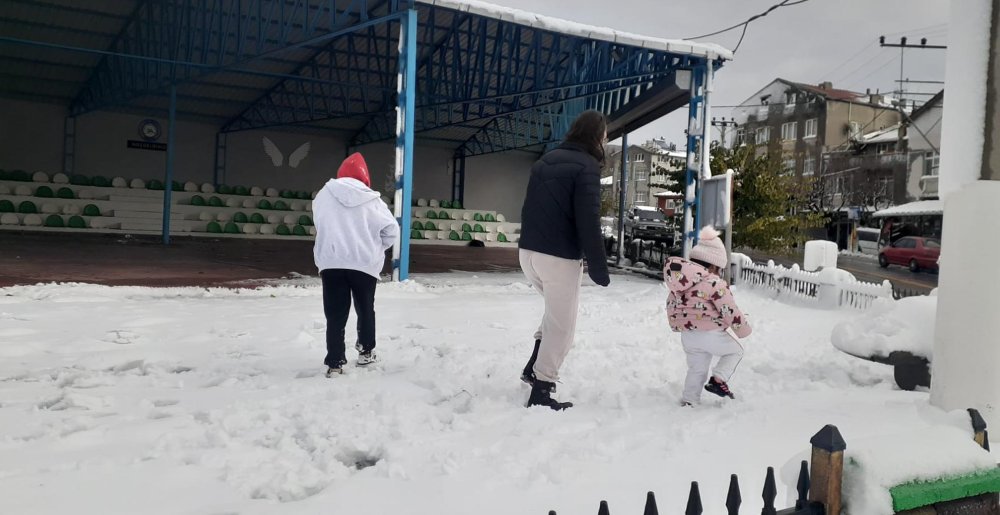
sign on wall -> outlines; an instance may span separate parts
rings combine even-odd
[[[163,143],[149,142],[145,141],[131,140],[127,140],[127,148],[134,149],[144,150],[159,151],[167,151],[167,144]]]

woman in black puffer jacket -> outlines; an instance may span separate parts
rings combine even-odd
[[[545,298],[545,310],[540,327],[536,333],[534,350],[522,374],[522,380],[533,386],[527,406],[541,405],[560,410],[573,406],[571,402],[559,402],[551,398],[562,362],[573,345],[583,267],[582,258],[586,258],[590,279],[602,286],[608,286],[610,281],[600,223],[600,171],[605,162],[604,145],[607,140],[607,124],[603,113],[587,110],[575,120],[560,147],[547,153],[533,165],[522,212],[519,258],[522,270],[534,287]]]

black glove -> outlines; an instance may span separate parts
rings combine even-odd
[[[588,275],[595,283],[603,287],[607,287],[610,283],[610,277],[606,266],[604,267],[600,267],[588,266]]]

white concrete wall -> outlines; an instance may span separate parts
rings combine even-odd
[[[50,173],[60,172],[63,168],[63,143],[65,107],[59,105],[27,102],[0,98],[0,169],[22,169],[30,172],[43,171]]]
[[[489,210],[494,210],[505,215],[508,221],[521,222],[521,212],[531,168],[539,156],[528,153],[515,151],[475,157],[466,159],[465,192],[465,203],[468,207]]]
[[[985,109],[992,9],[996,2],[989,0],[952,0],[950,10],[949,38],[946,62],[946,102],[943,112],[939,190],[941,198],[945,199],[947,195],[980,178],[984,143]]]
[[[93,112],[76,118],[76,148],[75,171],[88,176],[99,175],[108,177],[121,176],[126,178],[163,179],[166,171],[166,152],[127,148],[127,140],[141,140],[138,125],[147,118],[155,119],[161,125],[162,133],[157,142],[166,144],[168,127],[167,118],[149,117],[111,112]],[[207,124],[178,121],[176,132],[177,147],[175,157],[174,180],[181,181],[211,182],[212,176],[216,127]]]
[[[315,191],[322,187],[336,172],[345,155],[346,143],[342,136],[312,132],[300,132],[265,130],[254,130],[227,134],[227,149],[226,172],[222,182],[232,185],[271,187],[296,190]],[[266,153],[263,140],[266,136],[281,152],[281,160],[277,167]],[[300,161],[295,168],[290,166],[289,157],[298,149],[308,144],[309,148],[305,158]],[[211,136],[211,146],[214,153],[214,132]]]
[[[472,209],[493,210],[503,214],[511,221],[520,221],[520,215],[531,166],[537,158],[534,154],[522,152],[508,152],[467,158],[465,182],[465,206]],[[452,195],[452,161],[453,149],[422,145],[417,145],[414,158],[414,181],[413,198],[450,200]],[[395,148],[393,143],[386,142],[363,146],[359,150],[368,162],[374,188],[383,192],[389,191],[394,180]]]

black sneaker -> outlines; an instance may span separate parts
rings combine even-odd
[[[357,363],[358,366],[366,366],[380,361],[374,350],[366,352],[360,352]]]
[[[558,411],[564,410],[573,406],[573,402],[560,402],[551,398],[551,394],[554,388],[554,383],[539,380],[535,380],[526,407],[539,406],[546,406],[553,410]]]
[[[327,378],[331,378],[344,373],[343,370],[343,365],[347,363],[346,359],[332,365],[328,365],[328,368],[325,374]]]
[[[708,384],[705,385],[705,390],[718,396],[723,397],[727,397],[731,399],[735,398],[733,394],[730,390],[726,382],[716,380],[715,377],[711,377]]]

